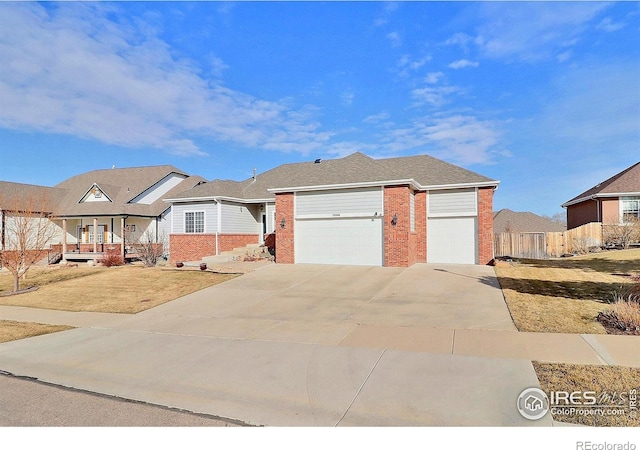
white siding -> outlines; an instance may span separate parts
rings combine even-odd
[[[258,205],[249,205],[236,203],[232,203],[223,201],[221,209],[222,223],[222,233],[253,234],[261,234],[261,222],[260,213],[258,209]]]
[[[337,217],[345,215],[358,216],[381,216],[383,213],[383,192],[381,188],[366,188],[362,189],[348,189],[328,191],[298,192],[295,197],[296,218],[323,217]]]
[[[217,204],[214,202],[195,202],[193,203],[176,203],[172,205],[172,209],[173,221],[172,219],[173,226],[172,233],[181,234],[185,232],[184,228],[185,224],[185,212],[205,211],[205,226],[204,233],[215,233],[217,229]]]
[[[167,209],[158,219],[158,237],[165,241],[165,245],[168,249],[169,241],[169,235],[171,231],[170,227],[171,227],[172,208]]]
[[[429,191],[427,196],[428,202],[428,216],[433,217],[473,216],[477,215],[477,195],[475,189],[462,189],[458,190]]]
[[[131,203],[137,203],[150,205],[162,197],[170,190],[175,187],[187,177],[173,173],[167,176],[159,182],[146,190],[131,201]]]
[[[273,203],[268,203],[266,207],[267,223],[267,233],[273,233],[275,230],[275,204]]]
[[[58,225],[46,218],[26,218],[22,216],[17,216],[10,213],[3,213],[5,216],[5,224],[4,233],[6,248],[8,250],[22,248],[22,244],[18,244],[19,239],[18,234],[26,233],[25,249],[36,249],[36,247],[47,248],[52,244],[56,244],[62,241],[63,231]],[[45,237],[49,239],[43,241]]]

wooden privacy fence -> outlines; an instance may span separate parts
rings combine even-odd
[[[603,243],[603,230],[602,223],[594,222],[563,232],[529,233],[494,233],[494,256],[509,256],[523,258],[542,259],[550,257],[558,257],[568,253],[579,253],[588,252],[591,247],[601,247]]]

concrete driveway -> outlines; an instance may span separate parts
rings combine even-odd
[[[454,354],[454,334],[490,329],[503,335],[517,335],[491,267],[476,266],[437,266],[418,264],[406,269],[342,266],[272,265],[133,316],[100,315],[88,326],[55,334],[0,344],[0,369],[58,384],[263,425],[379,426],[472,425],[551,425],[549,418],[531,422],[521,417],[516,409],[516,400],[522,389],[539,385],[529,359],[470,356]]]

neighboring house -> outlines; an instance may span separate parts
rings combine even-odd
[[[518,233],[541,232],[562,232],[566,231],[566,227],[545,217],[540,216],[530,212],[515,212],[509,209],[503,209],[494,213],[493,221],[495,233]]]
[[[0,181],[0,250],[5,250],[12,246],[8,245],[12,240],[8,234],[16,230],[13,225],[18,217],[32,217],[27,220],[39,220],[35,217],[45,217],[51,214],[56,203],[62,196],[63,192],[53,188],[26,184]],[[52,244],[58,241],[61,236],[59,233],[48,243]],[[25,209],[30,210],[27,215],[24,211]],[[30,237],[26,235],[27,241],[31,241]],[[33,227],[34,230],[38,227]]]
[[[243,181],[215,180],[174,196],[168,195],[165,200],[172,204],[173,217],[170,237],[172,261],[195,260],[246,244],[263,242],[265,235],[275,231],[278,263],[307,263],[393,266],[406,267],[418,262],[485,264],[493,259],[493,222],[492,199],[499,182],[427,155],[382,159],[373,159],[361,153],[355,153],[343,158],[282,165]]]
[[[640,162],[639,162],[566,202],[561,206],[567,209],[567,227],[571,229],[590,222],[601,222],[607,224],[619,224],[629,217],[640,218]]]
[[[113,249],[125,256],[127,235],[139,238],[147,232],[156,241],[163,235],[168,236],[171,218],[171,206],[162,200],[206,181],[202,178],[191,176],[171,165],[97,170],[75,176],[53,187],[34,186],[30,189],[39,195],[48,197],[53,205],[51,209],[51,219],[59,229],[51,246],[60,252],[64,260],[94,260],[108,249]],[[0,198],[16,198],[22,185],[15,187],[16,183],[0,183]]]

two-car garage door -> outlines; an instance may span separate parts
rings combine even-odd
[[[295,253],[295,261],[299,263],[361,265],[383,266],[383,223],[382,219],[383,203],[383,193],[381,188],[352,189],[336,191],[301,192],[296,194]]]

